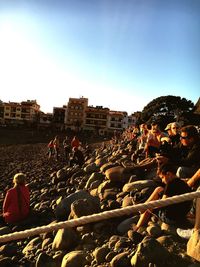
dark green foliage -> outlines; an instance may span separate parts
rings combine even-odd
[[[155,121],[160,124],[161,128],[163,128],[170,122],[175,121],[186,120],[184,119],[189,117],[190,118],[193,114],[192,110],[193,112],[194,105],[191,101],[181,97],[177,96],[167,95],[169,96],[162,96],[157,98],[153,100],[145,106],[141,114],[140,120],[144,122],[152,123],[150,122]]]

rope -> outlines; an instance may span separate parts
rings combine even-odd
[[[61,229],[61,228],[74,227],[103,220],[126,215],[129,215],[139,211],[143,212],[148,209],[158,208],[178,203],[191,200],[195,198],[200,198],[200,191],[188,193],[176,196],[170,198],[152,201],[146,203],[138,204],[134,206],[130,206],[123,208],[113,210],[109,211],[105,211],[101,213],[85,216],[67,221],[48,225],[34,228],[23,231],[7,234],[0,237],[0,243],[8,242],[13,240],[22,239],[32,236]]]

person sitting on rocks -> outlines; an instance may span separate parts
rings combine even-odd
[[[171,126],[172,123],[168,123],[165,129],[164,129],[167,133],[168,136],[171,136],[172,133]]]
[[[146,142],[145,147],[146,157],[150,157],[151,158],[155,157],[155,154],[159,152],[159,149],[161,144],[160,139],[165,136],[160,130],[158,124],[156,123],[152,123],[151,125],[151,129],[148,133]]]
[[[73,155],[70,161],[70,166],[74,166],[72,165],[76,164],[80,166],[82,166],[84,163],[84,157],[83,153],[79,148],[75,147],[73,149]]]
[[[160,186],[156,188],[146,202],[157,200],[162,196],[162,199],[173,196],[191,192],[191,188],[187,184],[186,182],[180,179],[176,175],[176,167],[173,165],[168,163],[161,165],[158,169],[158,174],[162,181],[165,186]],[[192,206],[192,202],[189,201],[184,202],[164,207],[157,210],[159,218],[164,222],[168,224],[173,224],[175,225],[186,221],[186,217]],[[151,210],[147,210],[143,213],[142,213],[138,222],[133,229],[136,231],[147,222],[151,214]]]
[[[186,126],[181,128],[180,137],[181,143],[176,147],[174,147],[171,153],[172,154],[167,157],[161,155],[157,158],[161,163],[165,163],[169,161],[173,163],[174,165],[178,166],[177,172],[177,176],[181,178],[185,178],[190,177],[200,168],[200,139],[199,134],[195,126],[191,125]]]
[[[26,177],[23,173],[16,173],[13,179],[14,187],[8,190],[5,197],[3,204],[3,218],[1,218],[1,222],[7,223],[10,224],[15,224],[19,222],[21,222],[28,218],[30,211],[30,197],[29,190],[28,186],[25,185],[25,181]]]
[[[169,136],[171,140],[172,146],[173,147],[177,145],[179,145],[180,141],[180,125],[176,122],[172,122],[171,125],[171,134]]]

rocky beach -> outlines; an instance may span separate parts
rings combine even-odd
[[[152,179],[156,172],[146,173],[142,178],[135,174],[129,177],[121,175],[109,176],[108,171],[112,166],[123,170],[123,162],[131,164],[131,157],[129,145],[119,144],[110,146],[108,141],[107,146],[102,147],[101,143],[91,145],[91,152],[85,155],[85,164],[81,167],[77,166],[69,167],[65,161],[62,149],[59,161],[47,158],[47,143],[11,145],[0,145],[0,193],[1,210],[6,191],[12,186],[13,175],[19,172],[24,172],[27,176],[27,181],[31,194],[31,207],[35,211],[35,215],[28,228],[51,224],[105,211],[137,204],[146,200],[156,185]],[[135,266],[140,267],[178,266],[189,267],[200,266],[197,262],[186,254],[187,240],[181,239],[176,233],[176,229],[159,221],[157,217],[153,215],[147,226],[141,228],[137,233],[132,230],[132,225],[138,221],[139,212],[128,216],[118,217],[73,228],[67,228],[18,240],[0,244],[0,266],[55,267],[127,267]],[[23,230],[27,227],[20,225],[15,227],[1,226],[0,235]]]

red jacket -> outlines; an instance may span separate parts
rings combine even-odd
[[[14,187],[8,190],[5,197],[3,205],[3,215],[5,222],[9,223],[13,223],[26,219],[29,214],[30,208],[30,196],[28,187],[24,185],[21,185],[17,187],[19,187],[21,199],[21,212],[19,209],[19,205],[17,189],[18,188]]]
[[[80,143],[78,139],[76,138],[74,138],[71,142],[72,149],[73,148],[75,147],[78,148]]]

